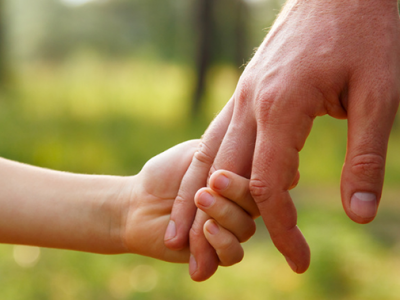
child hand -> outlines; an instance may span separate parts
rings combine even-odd
[[[190,163],[199,143],[199,140],[191,140],[175,146],[149,160],[145,165],[137,176],[132,177],[132,191],[129,200],[125,205],[126,215],[125,228],[122,239],[129,252],[147,256],[171,262],[188,263],[190,254],[188,246],[177,251],[168,249],[164,244],[164,235],[170,219],[171,209],[177,195],[181,181]]]
[[[164,235],[170,219],[171,210],[179,189],[183,177],[199,144],[199,139],[180,144],[154,157],[146,163],[142,170],[138,175],[131,178],[132,191],[128,200],[121,210],[126,216],[122,239],[128,252],[139,254],[167,261],[185,263],[189,262],[190,253],[189,245],[179,250],[172,250],[167,248],[164,243]],[[256,214],[253,206],[241,202],[251,202],[241,198],[244,195],[248,195],[247,180],[233,174],[228,174],[238,183],[221,191],[221,196],[211,190],[207,191],[213,194],[217,201],[207,211],[217,222],[211,220],[206,226],[210,242],[220,256],[221,265],[231,265],[240,261],[243,256],[239,241],[242,242],[250,237],[254,232],[255,227],[252,218],[239,206],[243,206],[246,210]],[[239,204],[227,200],[222,196],[231,197]],[[206,190],[202,190],[200,194],[202,199]],[[214,234],[213,229],[217,229],[218,233]],[[240,222],[244,223],[239,226]]]
[[[125,224],[122,236],[127,251],[167,261],[185,263],[189,263],[190,251],[188,245],[181,250],[171,250],[164,245],[164,235],[170,219],[170,214],[183,177],[199,144],[199,139],[180,144],[160,154],[148,161],[139,174],[133,177],[131,182],[132,190],[129,200],[121,211],[125,214]],[[205,192],[215,196],[215,203],[208,208],[204,208],[216,221],[211,220],[205,225],[206,233],[210,243],[214,248],[219,257],[221,265],[231,265],[240,261],[244,255],[240,243],[246,240],[254,233],[255,227],[252,217],[245,212],[247,211],[256,216],[258,211],[251,201],[245,200],[249,197],[248,188],[248,180],[231,173],[219,170],[216,174],[222,173],[232,178],[233,183],[225,189],[220,190],[221,195],[210,189],[204,189],[199,192],[199,199],[203,199]],[[214,174],[210,182],[219,181]],[[227,200],[224,196],[232,198],[236,203]]]

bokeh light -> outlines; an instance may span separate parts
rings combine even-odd
[[[19,266],[24,268],[28,268],[32,267],[36,265],[40,258],[40,248],[38,247],[26,246],[21,245],[17,245],[13,247],[13,257],[15,261]]]
[[[92,2],[98,1],[100,0],[59,0],[63,3],[70,6],[79,6]]]
[[[158,272],[155,268],[149,265],[140,265],[136,267],[135,267],[131,274],[130,278],[130,282],[135,291],[141,292],[143,293],[152,291],[156,286],[158,282],[158,276],[159,278]]]

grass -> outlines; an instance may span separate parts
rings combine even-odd
[[[400,278],[398,271],[400,264],[399,205],[397,201],[400,190],[397,184],[400,180],[400,138],[397,130],[392,136],[388,156],[386,187],[380,213],[374,223],[362,226],[352,223],[342,211],[339,194],[339,180],[346,147],[346,122],[325,117],[316,119],[314,128],[300,157],[301,183],[292,193],[299,211],[299,224],[312,248],[312,265],[306,274],[296,275],[291,272],[282,256],[275,250],[262,223],[258,221],[258,233],[245,246],[246,255],[243,262],[231,268],[221,268],[213,278],[203,283],[193,283],[187,274],[187,266],[170,264],[134,255],[106,256],[40,248],[40,255],[29,264],[24,264],[35,252],[26,247],[22,261],[18,256],[18,246],[4,245],[0,246],[0,299],[7,299],[205,299],[352,299],[398,299]],[[238,72],[228,67],[215,68],[210,75],[208,92],[202,118],[194,122],[187,117],[193,73],[187,67],[154,62],[146,63],[134,61],[104,62],[88,57],[76,57],[62,65],[36,64],[21,66],[17,75],[16,85],[0,95],[0,156],[40,166],[75,172],[127,175],[137,173],[147,160],[158,153],[184,140],[200,137],[216,112],[221,109],[234,90]]]

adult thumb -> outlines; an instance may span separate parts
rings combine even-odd
[[[348,111],[348,140],[346,157],[342,172],[341,185],[341,193],[343,206],[348,216],[355,222],[364,224],[373,220],[377,212],[382,192],[384,178],[387,147],[390,133],[397,110],[399,99],[397,93],[393,92],[382,93],[382,91],[390,91],[389,87],[371,90],[371,86],[368,87],[363,84],[362,88],[355,89],[349,93]]]

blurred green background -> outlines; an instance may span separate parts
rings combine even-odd
[[[136,174],[148,159],[179,142],[200,137],[211,120],[232,95],[244,63],[250,58],[254,47],[260,43],[283,1],[265,0],[214,0],[208,10],[208,22],[197,13],[207,0],[0,0],[0,156],[34,165],[74,172],[127,175]],[[257,299],[400,299],[400,203],[396,200],[400,194],[400,133],[397,119],[390,141],[384,193],[379,215],[372,224],[358,225],[348,220],[341,207],[339,189],[340,174],[346,148],[346,122],[323,117],[316,120],[314,128],[300,156],[301,184],[292,192],[299,214],[299,225],[309,242],[312,252],[311,267],[304,275],[295,275],[289,270],[283,257],[275,250],[260,219],[256,235],[245,245],[245,259],[239,264],[229,268],[220,268],[215,276],[203,283],[191,282],[186,265],[175,265],[133,255],[106,256],[48,249],[8,245],[0,245],[0,299]],[[208,55],[203,84],[199,95],[199,49],[203,45],[201,24],[212,24],[212,37],[205,49]],[[200,104],[193,109],[196,96]]]

